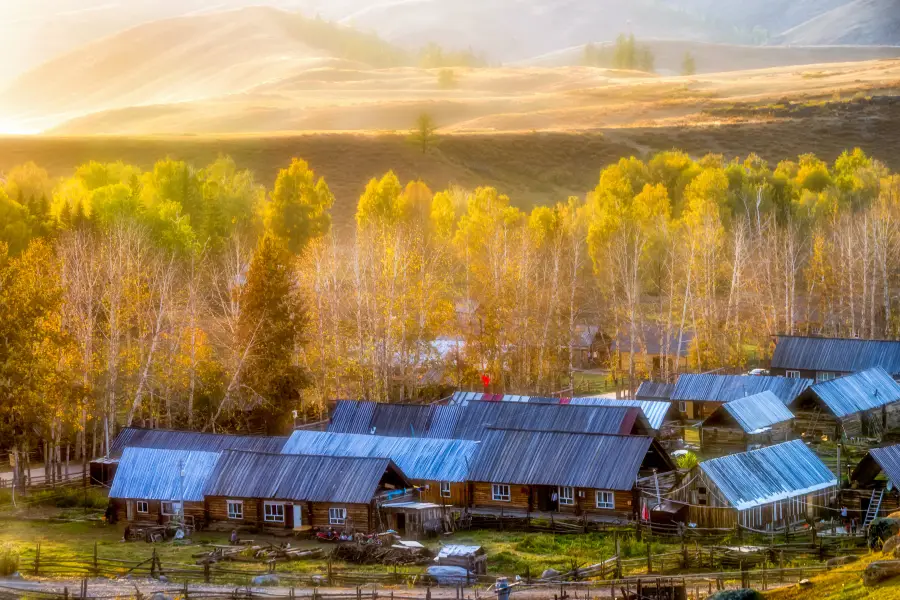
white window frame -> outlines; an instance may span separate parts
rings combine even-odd
[[[836,373],[832,372],[817,372],[816,379],[817,383],[824,382],[832,380],[836,378]]]
[[[785,374],[786,378],[800,379],[800,371],[798,370],[786,370]]]
[[[235,520],[244,520],[244,513],[243,506],[244,504],[242,500],[226,500],[226,503],[228,519]],[[236,510],[232,510],[234,506]]]
[[[286,522],[285,517],[285,504],[277,502],[264,502],[264,522],[269,523],[274,523],[283,524]],[[278,510],[274,509],[280,508],[280,515]]]
[[[558,499],[559,505],[564,505],[571,506],[575,504],[574,497],[574,488],[567,486],[559,486],[557,491],[558,495]]]
[[[347,509],[342,507],[329,507],[329,525],[345,525],[347,518]]]
[[[492,484],[492,498],[494,501],[505,502],[511,502],[511,489],[509,484]]]
[[[451,485],[449,481],[440,481],[440,488],[439,492],[441,497],[447,498],[451,497]]]
[[[165,516],[176,516],[180,514],[181,503],[177,501],[161,501],[161,514]],[[167,505],[171,508],[171,512],[167,511]]]
[[[135,504],[136,509],[136,513],[141,514],[149,514],[149,501],[144,501],[138,500]]]
[[[595,507],[599,509],[611,510],[615,510],[615,495],[613,491],[603,490],[595,490]]]
[[[678,404],[678,411],[681,413],[687,413],[687,402],[685,401],[679,401]]]

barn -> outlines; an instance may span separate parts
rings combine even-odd
[[[883,368],[875,367],[860,372],[815,384],[803,392],[789,407],[796,416],[795,427],[798,432],[810,436],[827,436],[837,440],[844,436],[851,438],[880,438],[887,432],[900,427],[900,386]]]
[[[342,457],[260,453],[228,450],[223,452],[209,475],[204,490],[210,522],[216,526],[231,528],[260,528],[274,532],[332,528],[352,532],[373,532],[382,530],[378,505],[394,494],[401,494],[413,485],[389,458]]]
[[[830,338],[795,336],[778,336],[770,367],[771,374],[789,377],[813,379],[817,382],[827,381],[841,376],[875,368],[884,369],[892,378],[900,378],[900,341],[876,340],[866,340],[851,338]]]
[[[472,512],[515,514],[536,516],[542,513],[561,513],[573,515],[586,515],[597,520],[625,520],[633,517],[638,509],[636,483],[639,477],[676,470],[675,466],[663,448],[652,437],[642,436],[574,433],[547,431],[490,429],[482,442],[470,473]]]
[[[176,518],[183,504],[186,522],[196,527],[202,527],[205,521],[205,506],[203,490],[207,477],[219,458],[219,453],[206,451],[126,447],[122,453],[109,495],[117,519],[140,524],[164,524]]]
[[[837,501],[837,479],[824,463],[799,439],[763,448],[704,461],[692,471],[689,484],[678,490],[674,498],[688,505],[688,522],[704,528],[729,528],[737,525],[756,530],[770,531],[780,529],[788,525],[833,514],[827,507]]]
[[[779,398],[768,390],[757,394],[737,399],[722,405],[703,421],[700,427],[700,441],[702,452],[707,456],[719,456],[736,452],[741,452],[790,440],[792,432],[793,415]]]

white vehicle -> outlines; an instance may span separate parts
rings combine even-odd
[[[769,375],[769,371],[765,369],[764,369],[756,368],[758,369],[753,369],[748,372],[747,374],[751,376],[765,376]]]

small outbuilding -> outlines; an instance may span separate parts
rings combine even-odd
[[[852,338],[832,338],[793,336],[778,336],[770,367],[771,374],[790,377],[814,379],[818,383],[846,375],[879,367],[893,377],[900,377],[900,341],[892,340],[868,340]]]
[[[789,440],[792,433],[792,425],[793,415],[779,398],[769,390],[729,402],[714,410],[712,414],[703,421],[700,428],[700,438],[701,448],[704,454],[716,456],[755,449]]]
[[[875,367],[860,372],[815,384],[803,392],[789,407],[795,415],[795,428],[799,433],[810,436],[827,436],[833,439],[839,439],[843,436],[850,438],[880,438],[887,432],[900,427],[900,386],[883,368]]]
[[[464,568],[469,572],[479,575],[485,575],[487,572],[487,556],[485,551],[482,546],[453,544],[441,546],[435,561],[438,565],[445,566],[452,566]]]
[[[688,485],[678,490],[676,498],[688,505],[688,522],[704,528],[729,528],[738,525],[751,529],[769,531],[781,529],[788,525],[833,514],[828,508],[837,502],[837,479],[825,464],[799,439],[767,447],[704,461],[694,468]]]
[[[684,419],[690,421],[702,421],[722,405],[731,401],[769,391],[781,400],[786,405],[791,402],[813,383],[813,380],[771,376],[692,374],[681,374],[670,399],[678,404],[678,410]]]
[[[872,448],[864,455],[850,475],[851,488],[841,490],[841,504],[851,511],[852,516],[857,516],[862,525],[875,518],[900,510],[900,444],[878,448]]]

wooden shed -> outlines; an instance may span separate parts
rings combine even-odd
[[[537,513],[553,513],[577,516],[586,515],[601,520],[621,520],[633,518],[637,511],[636,481],[640,476],[652,474],[654,469],[663,472],[673,471],[675,467],[665,450],[652,437],[517,430],[491,430],[482,442],[470,474],[472,509],[480,512],[529,515]]]
[[[382,495],[411,488],[412,484],[389,458],[345,457],[275,454],[235,451],[225,451],[215,465],[204,488],[210,522],[227,528],[242,527],[261,528],[277,532],[286,530],[301,531],[332,528],[352,532],[375,532],[383,529],[377,509]]]
[[[837,498],[837,479],[824,463],[799,439],[763,448],[704,461],[692,471],[688,484],[679,489],[671,498],[688,505],[688,523],[705,528],[729,528],[738,525],[748,528],[767,531],[781,529],[786,525],[832,515],[827,507],[835,505]]]
[[[809,436],[827,436],[832,439],[851,438],[871,438],[880,439],[887,432],[900,428],[900,386],[883,368],[877,367],[812,385],[788,406],[795,415],[795,428],[798,433]]]
[[[852,517],[857,517],[862,525],[867,525],[873,519],[900,510],[900,448],[900,444],[884,447],[870,449],[857,465],[850,475],[850,489],[841,489],[841,505],[848,508]]]
[[[708,456],[717,456],[750,450],[790,440],[793,415],[779,398],[768,390],[763,392],[728,402],[718,408],[702,422],[700,429],[700,439],[702,452]]]
[[[483,575],[487,573],[487,556],[485,551],[481,546],[452,544],[450,545],[442,545],[435,560],[438,565],[445,566],[454,566],[464,568],[469,572],[479,575]]]
[[[868,340],[852,338],[831,338],[796,336],[777,336],[776,345],[771,362],[770,370],[771,374],[800,378],[810,378],[818,383],[846,375],[874,368],[881,368],[893,377],[900,377],[900,341],[892,340]]]
[[[790,403],[804,390],[812,384],[812,380],[770,376],[695,374],[681,374],[672,393],[671,400],[677,403],[679,412],[684,420],[691,422],[703,421],[722,405],[728,402],[767,391],[771,392],[785,404]]]

